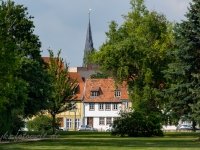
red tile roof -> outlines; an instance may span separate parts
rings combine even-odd
[[[50,58],[48,57],[42,57],[45,62],[48,63],[50,62]],[[62,69],[65,69],[65,65],[63,61],[62,64]],[[57,57],[52,58],[55,60],[53,61],[56,61]]]
[[[80,73],[74,72],[68,72],[68,74],[70,77],[70,79],[71,77],[74,81],[75,79],[78,85],[76,89],[76,92],[77,100],[82,100],[83,93],[84,89],[84,83],[80,75],[78,74]],[[49,63],[50,62],[49,57],[42,57],[46,63]],[[64,62],[63,64],[63,70],[64,68]],[[55,58],[54,58],[55,60],[57,59]]]
[[[110,79],[87,79],[85,84],[85,89],[84,102],[120,102],[122,100],[128,100],[129,98],[127,92],[127,87],[125,83],[125,82],[121,85],[119,85],[116,89],[115,86],[115,82],[114,80],[109,78]],[[93,91],[97,91],[98,88],[99,90],[99,96],[95,97],[93,96],[92,98],[91,93]],[[121,96],[119,97],[115,97],[115,94],[116,90],[120,90],[121,92]]]
[[[76,92],[77,100],[82,100],[83,93],[84,89],[84,84],[85,84],[82,79],[79,73],[75,72],[68,72],[69,75],[72,79],[76,80],[77,84],[78,82],[78,88],[77,86]]]

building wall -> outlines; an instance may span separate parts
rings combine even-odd
[[[76,112],[75,110],[69,111],[64,112],[57,115],[56,117],[59,118],[63,118],[63,128],[68,128],[69,131],[72,131],[77,130],[78,126],[80,126],[82,124],[83,112],[83,103],[81,101],[77,101],[76,104],[76,108],[77,106]],[[79,119],[79,124],[75,130],[75,119]],[[67,126],[67,120],[70,119],[71,119],[71,125],[69,129]]]
[[[78,72],[82,78],[84,78],[85,81],[90,78],[91,78],[92,73],[93,74],[94,74],[98,73],[94,70],[80,70],[79,68]]]
[[[77,72],[77,67],[69,67],[68,71],[71,72]]]
[[[121,104],[122,103],[118,103],[118,110],[112,110],[113,105],[112,104],[114,103],[111,103],[111,110],[107,111],[105,110],[101,111],[100,112],[98,103],[95,103],[95,109],[92,111],[89,110],[89,103],[84,103],[85,111],[84,113],[85,115],[83,123],[85,120],[85,124],[86,124],[90,125],[87,122],[88,117],[92,117],[93,119],[93,127],[98,129],[100,131],[104,131],[108,125],[107,123],[106,125],[106,120],[107,118],[111,118],[112,123],[114,119],[114,118],[119,117],[120,117],[119,112],[120,112]],[[99,119],[100,117],[105,118],[104,123],[105,124],[101,125],[99,123]],[[105,106],[104,107],[105,109]]]
[[[98,68],[86,67],[70,67],[68,71],[71,72],[78,72],[82,78],[84,78],[85,81],[84,82],[88,79],[92,77],[89,77],[93,74],[96,74],[98,72]]]

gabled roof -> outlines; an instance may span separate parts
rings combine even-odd
[[[76,91],[77,100],[82,100],[84,88],[84,83],[80,75],[78,74],[80,73],[74,72],[68,72],[69,76],[73,79],[77,81],[78,85],[76,88],[77,88]]]
[[[128,100],[129,98],[128,94],[127,93],[127,87],[125,83],[125,82],[121,85],[119,85],[116,89],[115,86],[115,81],[113,79],[109,78],[110,79],[87,79],[85,85],[84,102],[121,102],[121,100]],[[99,89],[99,96],[95,97],[93,97],[91,96],[91,92],[95,90],[93,89]],[[121,92],[121,96],[119,97],[115,97],[115,94],[116,90],[120,90]]]

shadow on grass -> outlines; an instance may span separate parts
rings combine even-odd
[[[105,133],[79,132],[75,133],[71,132],[68,133],[59,137],[61,138],[55,139],[47,139],[39,141],[19,143],[14,143],[0,144],[0,148],[1,150],[8,149],[18,150],[31,149],[41,149],[45,150],[58,149],[81,149],[85,150],[92,149],[101,149],[102,147],[106,149],[124,149],[122,148],[128,149],[137,148],[146,149],[150,148],[157,149],[168,148],[168,149],[172,148],[187,149],[198,149],[200,146],[200,142],[196,140],[198,139],[199,133],[168,133],[164,136],[166,137],[144,138],[136,138],[122,137],[124,138],[110,136],[110,133]]]

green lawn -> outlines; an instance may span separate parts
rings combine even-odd
[[[29,141],[24,142],[20,141],[18,142],[0,143],[0,150],[116,150],[114,149],[121,150],[177,150],[195,150],[200,149],[200,141],[198,141],[199,136],[200,132],[195,133],[189,132],[171,132],[165,133],[164,137],[139,138],[120,137],[116,137],[110,136],[110,133],[102,132],[75,132],[60,132],[57,134],[61,134],[59,138],[51,140],[49,136],[42,140],[38,141]],[[39,132],[29,132],[35,135],[40,133]]]

